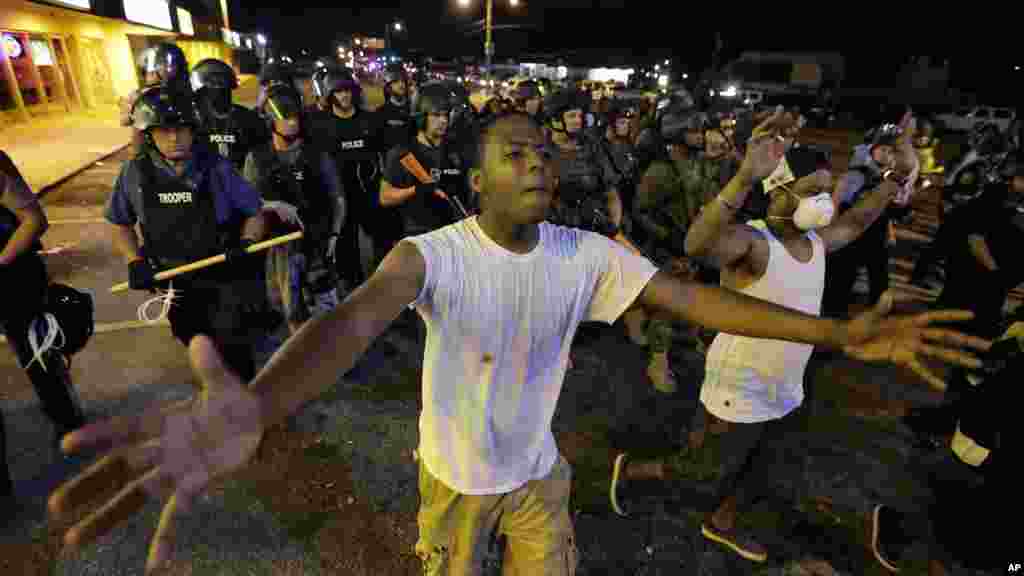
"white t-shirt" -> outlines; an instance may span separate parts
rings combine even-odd
[[[799,406],[804,398],[803,382],[805,369],[813,349],[811,345],[779,340],[755,338],[719,333],[708,350],[700,400],[710,413],[725,421],[741,423],[757,423],[781,418]],[[760,231],[768,241],[770,248],[769,262],[763,276],[738,292],[812,315],[819,315],[824,291],[825,273],[825,249],[823,241],[815,232],[807,232],[813,247],[812,259],[805,263],[796,260],[769,230],[763,221],[750,221],[749,225]]]
[[[453,490],[466,495],[503,494],[548,474],[559,457],[550,424],[561,390],[572,339],[580,321],[614,322],[636,299],[657,270],[653,264],[598,234],[542,223],[538,245],[528,254],[517,254],[504,249],[484,234],[474,216],[432,232],[405,239],[417,246],[427,265],[424,286],[414,305],[427,326],[423,374],[419,453],[421,461],[431,474]]]

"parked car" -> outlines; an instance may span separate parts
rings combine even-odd
[[[963,107],[953,112],[938,115],[938,120],[946,130],[958,132],[966,132],[974,129],[977,125],[989,123],[997,125],[1001,132],[1006,132],[1016,118],[1016,113],[1012,108],[985,106],[974,106],[972,107]]]

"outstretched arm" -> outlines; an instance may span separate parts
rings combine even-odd
[[[138,512],[150,498],[166,501],[157,530],[152,539],[146,572],[162,566],[173,546],[175,520],[210,483],[240,469],[254,457],[264,430],[336,384],[338,377],[350,369],[375,338],[419,293],[425,278],[426,263],[416,247],[403,241],[387,256],[376,273],[329,315],[310,321],[284,344],[248,388],[223,362],[211,339],[200,336],[189,345],[193,366],[206,391],[192,401],[158,406],[144,413],[94,423],[63,438],[63,451],[72,453],[95,447],[110,448],[107,455],[54,492],[48,503],[52,515],[62,517],[84,505],[94,502],[99,494],[117,492],[97,510],[76,523],[63,538],[68,547],[78,547],[98,538]]]
[[[309,401],[319,396],[337,383],[338,376],[349,371],[370,345],[419,294],[425,279],[425,261],[417,248],[409,242],[400,242],[385,258],[379,268],[367,282],[358,288],[330,314],[306,323],[271,359],[250,385],[250,389],[262,400],[265,425],[270,428]],[[303,374],[302,378],[294,378],[295,374]]]
[[[658,272],[651,280],[641,294],[640,301],[646,307],[664,311],[681,321],[736,335],[801,342],[832,348],[841,348],[847,341],[844,323],[834,319],[817,317],[806,314],[724,288],[681,280],[663,272]]]
[[[980,361],[973,355],[959,349],[963,346],[985,351],[991,343],[956,331],[932,327],[936,323],[968,320],[974,315],[966,311],[945,310],[910,316],[887,317],[892,305],[891,293],[886,293],[876,306],[850,321],[843,321],[809,315],[719,287],[708,286],[675,278],[659,271],[641,293],[639,300],[646,308],[664,311],[682,321],[698,324],[719,331],[747,337],[784,340],[843,350],[847,355],[867,361],[887,361],[910,368],[935,388],[944,389],[945,384],[921,363],[924,355],[971,368],[980,367]]]

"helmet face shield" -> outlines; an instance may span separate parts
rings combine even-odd
[[[297,118],[301,115],[302,107],[301,102],[297,95],[289,93],[287,90],[276,90],[269,93],[263,105],[263,108],[268,118],[272,120],[282,120],[292,118]]]

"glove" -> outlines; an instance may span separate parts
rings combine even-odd
[[[246,249],[254,243],[251,239],[240,238],[238,244],[227,249],[226,256],[227,264],[233,267],[238,267],[244,264],[247,260],[248,255]]]
[[[422,198],[429,198],[434,197],[434,193],[438,186],[434,183],[430,183],[424,184],[420,183],[415,186],[416,190],[416,196]]]
[[[129,263],[129,285],[132,290],[150,290],[154,288],[156,283],[155,276],[156,272],[149,261],[140,258]]]
[[[273,212],[284,224],[293,225],[300,228],[304,228],[303,224],[299,216],[297,208],[293,205],[285,202],[275,201],[264,202],[263,207],[265,211]]]

